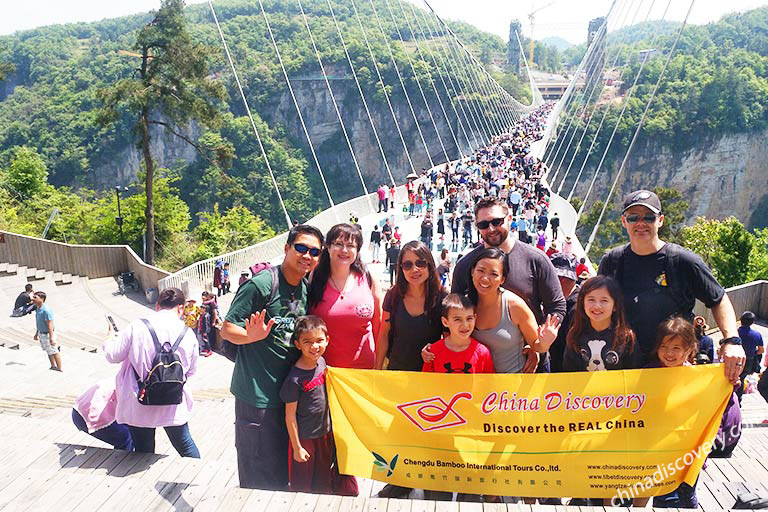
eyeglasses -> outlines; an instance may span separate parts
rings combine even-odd
[[[651,213],[642,215],[636,214],[630,214],[625,216],[626,221],[630,224],[634,224],[641,220],[646,224],[650,224],[656,221],[658,215]]]
[[[338,242],[334,242],[330,245],[335,249],[340,250],[346,249],[345,248],[349,251],[356,251],[358,248],[356,244],[352,243],[345,244],[345,243],[336,241]]]
[[[491,225],[497,227],[501,226],[504,222],[505,218],[495,218],[488,221],[480,221],[476,222],[477,229],[487,229]]]
[[[314,247],[310,247],[304,244],[300,243],[294,243],[293,248],[300,254],[304,254],[309,252],[310,256],[315,257],[319,256],[321,253],[321,249]]]
[[[401,266],[404,271],[408,271],[412,270],[414,266],[422,269],[427,267],[427,261],[423,259],[419,259],[414,261],[408,260],[402,262]]]

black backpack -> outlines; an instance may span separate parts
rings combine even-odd
[[[186,380],[181,362],[176,350],[187,332],[186,326],[168,351],[165,347],[168,343],[160,345],[155,331],[147,319],[142,319],[152,337],[156,350],[147,378],[142,381],[134,368],[138,386],[137,401],[143,405],[179,405],[183,399],[183,387]]]
[[[683,249],[679,245],[672,243],[666,243],[665,274],[667,287],[671,296],[675,302],[678,310],[676,313],[692,321],[691,311],[686,306],[686,297],[692,295],[683,278],[679,274],[680,270],[680,255]],[[619,283],[623,283],[624,258],[630,250],[630,245],[626,244],[606,252],[600,263],[600,269],[604,275],[615,278]]]

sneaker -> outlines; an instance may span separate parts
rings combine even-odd
[[[406,498],[412,489],[410,488],[395,485],[391,484],[387,484],[377,493],[378,497],[385,498]]]
[[[201,353],[202,356],[207,357],[208,357],[212,355],[212,351],[209,349],[207,350],[203,350]]]

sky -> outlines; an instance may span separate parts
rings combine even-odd
[[[509,22],[515,17],[522,23],[524,35],[530,36],[531,28],[527,14],[537,9],[533,35],[536,40],[557,35],[572,43],[579,43],[585,40],[589,20],[607,13],[612,0],[430,0],[431,5],[439,15],[448,19],[465,21],[483,30],[499,35],[506,41],[509,34]],[[0,0],[4,5],[0,19],[0,35],[51,24],[84,21],[91,21],[148,11],[159,7],[160,0]],[[711,22],[730,12],[747,10],[768,4],[768,0],[696,0],[689,22],[700,24]],[[665,19],[682,21],[690,4],[689,0],[671,0],[671,7]],[[648,19],[660,19],[667,2],[663,0],[656,0]],[[636,14],[620,12],[616,18],[629,22]],[[638,22],[646,18],[648,6],[635,17]],[[187,4],[200,3],[204,0],[187,0]],[[629,6],[631,0],[616,3]],[[421,0],[412,0],[416,5],[421,5]]]

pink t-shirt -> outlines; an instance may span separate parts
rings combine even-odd
[[[374,340],[372,325],[374,310],[374,298],[365,276],[356,276],[355,284],[346,290],[342,300],[340,292],[333,287],[330,282],[326,285],[322,300],[309,312],[322,318],[326,323],[330,338],[324,357],[329,366],[344,368],[372,369],[375,363]]]

